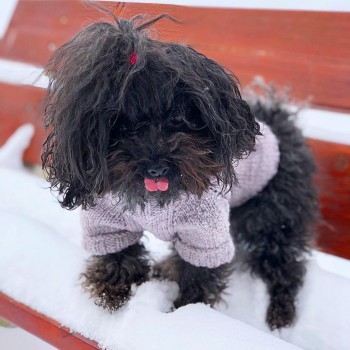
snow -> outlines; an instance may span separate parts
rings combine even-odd
[[[297,121],[297,125],[302,129],[305,136],[326,141],[350,145],[350,119],[348,114],[308,108],[310,109],[302,109],[298,114]],[[332,118],[332,122],[330,122],[330,118]]]
[[[176,283],[152,280],[134,289],[134,294],[127,306],[112,315],[97,306],[81,291],[79,276],[84,268],[84,262],[88,255],[80,245],[79,211],[62,210],[51,194],[45,181],[28,173],[19,166],[22,153],[33,133],[28,125],[18,130],[0,151],[0,220],[2,229],[0,235],[0,290],[26,305],[55,319],[72,330],[94,340],[107,349],[149,350],[158,349],[181,350],[232,349],[238,350],[263,349],[273,350],[292,349],[339,350],[348,348],[350,343],[350,279],[319,268],[316,258],[310,259],[306,281],[299,295],[298,308],[298,319],[294,327],[272,332],[267,329],[264,318],[268,301],[265,286],[259,279],[252,278],[248,272],[236,271],[232,276],[225,301],[214,310],[202,304],[188,305],[173,312],[169,311],[178,291]],[[159,241],[150,233],[143,240],[155,259],[159,259],[167,253],[167,245]],[[350,262],[338,260],[335,266],[331,258],[331,265],[323,260],[323,265],[330,269],[334,266],[349,270]],[[322,259],[323,255],[317,254],[317,259]]]
[[[20,127],[16,131],[6,142],[0,150],[0,165],[5,164],[9,167],[13,169],[22,169],[23,165],[22,156],[23,150],[27,148],[34,133],[34,129],[33,125],[29,124],[25,124]]]
[[[350,262],[346,259],[331,255],[322,252],[316,251],[314,253],[318,261],[319,265],[322,269],[327,271],[333,273],[337,274],[348,279],[350,279]]]
[[[19,328],[4,328],[0,327],[0,348],[6,350],[23,350],[23,344],[25,344],[25,350],[53,350],[57,349],[42,340],[23,330]]]
[[[0,40],[3,38],[7,30],[12,17],[17,5],[18,1],[19,0],[8,0],[6,1],[2,1],[1,4],[0,9],[1,7],[0,16]]]
[[[25,85],[34,86],[40,88],[47,88],[49,80],[43,73],[43,68],[32,65],[27,63],[10,60],[2,59],[0,57],[0,81],[8,84],[17,85]]]

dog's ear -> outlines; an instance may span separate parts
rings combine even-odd
[[[45,73],[49,78],[49,84],[45,101],[44,125],[50,131],[42,152],[42,165],[47,174],[47,178],[51,183],[51,188],[58,191],[60,195],[59,199],[62,206],[71,209],[80,205],[84,207],[93,205],[95,197],[107,191],[109,186],[108,181],[107,156],[109,143],[110,118],[117,115],[117,102],[115,97],[121,88],[117,82],[123,82],[123,77],[128,71],[130,65],[129,56],[133,49],[132,39],[125,35],[114,25],[100,22],[92,25],[84,29],[55,52],[46,67]]]
[[[241,159],[255,149],[255,136],[260,134],[259,125],[253,116],[248,105],[242,98],[238,86],[237,78],[214,61],[196,52],[197,56],[192,63],[197,67],[195,71],[200,73],[200,81],[193,79],[185,83],[192,85],[190,90],[195,90],[194,99],[197,106],[200,110],[203,121],[209,130],[213,139],[215,140],[215,154],[218,162],[224,165],[225,169],[222,175],[223,184],[229,187],[236,182],[233,165],[235,160]],[[201,86],[202,91],[200,93],[198,86]]]

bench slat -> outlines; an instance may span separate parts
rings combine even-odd
[[[35,134],[30,146],[25,153],[24,158],[25,161],[32,164],[39,164],[42,145],[45,138],[45,132],[43,129],[41,122],[41,111],[42,101],[44,97],[45,90],[29,86],[18,86],[0,83],[0,148],[11,134],[20,126],[26,123],[32,123],[35,127]]]
[[[322,215],[322,223],[317,227],[318,239],[318,248],[328,253],[350,259],[350,236],[349,232],[350,226],[350,146],[317,140],[309,138],[308,142],[314,153],[317,163],[318,169],[318,173],[315,177],[315,182],[319,192]]]
[[[16,325],[56,347],[63,350],[88,350],[99,349],[97,343],[84,337],[77,333],[71,332],[66,327],[62,326],[56,321],[45,316],[20,303],[0,292],[0,316],[6,319]]]

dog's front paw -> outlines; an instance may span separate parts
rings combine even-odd
[[[143,246],[139,245],[134,245],[118,253],[109,254],[102,256],[93,256],[88,263],[86,270],[81,276],[83,279],[82,285],[84,290],[89,293],[94,300],[96,305],[100,306],[112,312],[122,307],[131,298],[131,285],[134,284],[138,285],[148,280],[149,266],[145,257],[145,251]]]
[[[184,288],[180,288],[180,296],[174,302],[174,308],[176,309],[189,304],[199,303],[203,303],[212,306],[222,298],[220,296],[212,293],[208,290],[200,285],[196,284],[197,285],[189,285]]]
[[[177,282],[179,286],[179,297],[174,303],[174,307],[177,308],[190,304],[197,303],[203,303],[212,306],[222,300],[222,293],[227,285],[229,276],[232,274],[233,268],[231,264],[225,264],[215,268],[197,267],[185,261],[179,256],[177,252],[173,252],[165,261],[157,264],[153,267],[153,277],[161,279],[166,279]]]
[[[84,288],[91,296],[94,300],[95,304],[111,312],[115,311],[124,306],[131,296],[131,285],[115,284],[115,285],[108,283],[103,283],[99,281],[91,282],[86,279],[83,283]]]
[[[212,305],[217,301],[217,297],[214,293],[210,291],[210,281],[206,280],[203,284],[201,278],[201,272],[206,268],[197,268],[182,260],[177,254],[173,254],[164,261],[153,266],[152,271],[152,277],[162,280],[168,280],[177,282],[180,288],[179,297],[174,301],[174,309],[193,303],[203,303]],[[208,286],[204,285],[208,283]]]
[[[94,301],[96,305],[100,306],[109,311],[112,312],[120,308],[130,299],[131,293],[131,288],[132,280],[128,281],[126,277],[125,271],[121,269],[113,254],[109,254],[105,256],[94,256],[89,262],[85,273],[82,274],[83,281],[82,284],[83,289],[87,292]]]
[[[270,329],[273,330],[285,327],[290,327],[294,324],[296,315],[296,309],[293,301],[273,300],[270,304],[268,308],[266,317],[266,321]]]

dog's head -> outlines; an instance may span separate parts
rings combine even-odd
[[[255,137],[259,132],[259,127],[252,116],[246,102],[241,98],[235,77],[215,62],[187,46],[174,43],[166,43],[150,39],[143,30],[150,22],[136,25],[138,18],[130,21],[118,20],[116,25],[105,23],[96,23],[84,29],[55,52],[45,69],[50,81],[45,102],[45,124],[50,130],[42,156],[43,164],[53,187],[60,192],[62,205],[68,208],[92,206],[96,197],[111,191],[115,192],[131,206],[143,203],[152,197],[162,204],[174,199],[182,192],[200,196],[212,183],[218,183],[224,191],[235,183],[233,162],[254,149]]]

